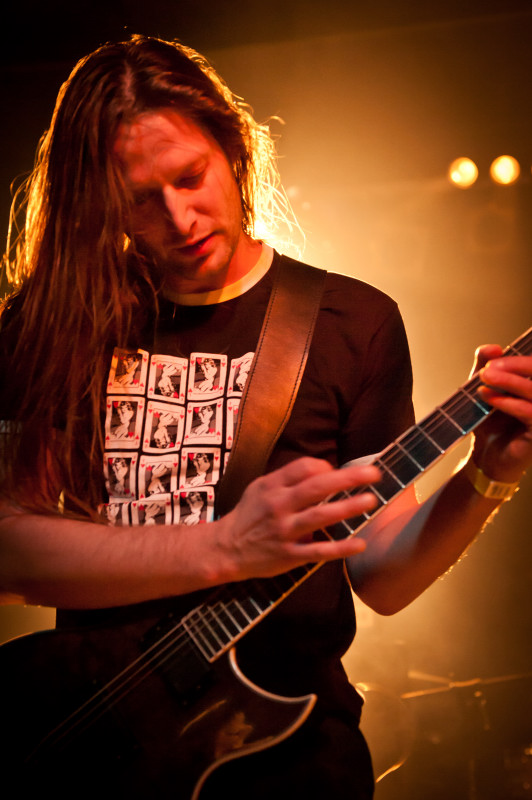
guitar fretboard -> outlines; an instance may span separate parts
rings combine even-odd
[[[447,400],[419,423],[411,427],[383,452],[374,462],[382,471],[382,478],[377,485],[358,487],[350,495],[370,491],[374,493],[378,501],[375,509],[356,518],[346,520],[321,532],[325,537],[337,539],[354,535],[370,520],[454,446],[477,427],[493,410],[477,393],[481,383],[479,376],[474,376]],[[319,563],[298,568],[275,578],[247,581],[220,589],[205,603],[197,607],[183,619],[182,625],[206,659],[211,662],[228,649],[264,616],[268,613],[318,568]],[[532,355],[532,328],[507,348],[504,355]],[[330,501],[337,499],[340,495],[335,495]]]

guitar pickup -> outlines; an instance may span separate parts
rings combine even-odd
[[[149,656],[152,669],[160,675],[179,704],[185,707],[193,703],[199,694],[203,692],[211,685],[213,677],[210,664],[202,655],[176,615],[172,612],[147,631],[143,637],[140,644],[144,657]]]

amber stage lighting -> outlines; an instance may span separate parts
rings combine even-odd
[[[503,185],[509,185],[516,182],[520,174],[520,166],[518,161],[513,156],[503,155],[494,159],[490,167],[490,176],[494,182]]]
[[[474,184],[478,177],[478,168],[474,161],[466,157],[461,157],[454,160],[451,164],[448,171],[448,177],[451,183],[460,188],[468,188]]]

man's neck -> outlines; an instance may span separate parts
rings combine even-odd
[[[240,296],[249,290],[260,281],[269,270],[273,260],[274,252],[270,246],[264,243],[259,243],[261,247],[257,259],[251,268],[244,272],[234,281],[226,284],[220,289],[209,290],[202,292],[194,292],[182,293],[173,291],[168,284],[163,287],[163,293],[166,298],[179,305],[191,306],[210,305],[228,301]]]

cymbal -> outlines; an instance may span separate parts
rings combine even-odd
[[[407,699],[442,693],[459,689],[465,689],[478,687],[517,680],[532,678],[532,671],[528,672],[480,679],[476,678],[460,681],[456,681],[428,675],[424,673],[413,671],[409,671],[409,677],[416,677],[421,680],[431,680],[437,682],[445,682],[445,686],[403,693],[399,696],[403,699]]]

